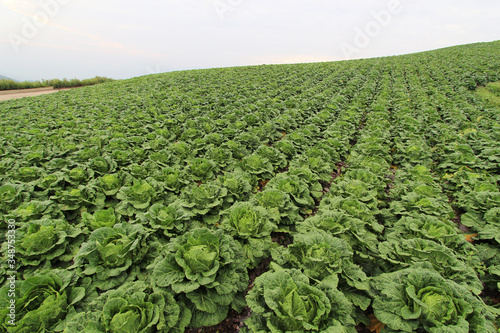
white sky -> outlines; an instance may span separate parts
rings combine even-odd
[[[461,44],[500,40],[500,0],[465,1],[461,0],[354,0],[350,1],[324,0],[84,0],[0,0],[0,74],[19,80],[34,80],[56,78],[89,78],[98,75],[119,79],[175,70],[260,64],[326,61],[403,54]]]

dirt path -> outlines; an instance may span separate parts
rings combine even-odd
[[[12,99],[16,99],[25,97],[29,97],[41,95],[46,94],[55,93],[62,90],[68,90],[72,88],[55,89],[52,87],[46,87],[42,88],[27,89],[15,90],[8,90],[0,91],[0,102]]]

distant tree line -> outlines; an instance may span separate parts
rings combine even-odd
[[[13,80],[7,79],[0,79],[0,90],[4,90],[27,89],[33,88],[54,87],[55,89],[62,88],[68,88],[86,86],[93,85],[101,83],[113,81],[114,80],[109,78],[97,76],[94,78],[81,80],[77,79],[71,79],[69,80],[65,78],[61,80],[60,79],[56,79],[37,81],[30,81],[18,82]]]

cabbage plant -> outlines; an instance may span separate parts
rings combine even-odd
[[[24,192],[24,189],[22,185],[14,184],[5,184],[0,187],[0,210],[6,213],[10,213],[10,210],[14,209],[18,206],[28,197],[28,193]]]
[[[261,192],[256,193],[252,200],[269,211],[273,220],[277,221],[280,227],[292,225],[303,220],[302,216],[299,214],[299,210],[292,200],[289,194],[277,189],[266,188]]]
[[[94,171],[90,168],[88,168],[79,166],[74,168],[70,170],[65,170],[63,176],[66,182],[74,186],[78,186],[78,185],[87,183],[92,179],[94,175]]]
[[[95,157],[89,161],[89,165],[96,173],[101,174],[108,174],[116,171],[117,165],[117,163],[108,155],[104,155],[106,156],[99,156]]]
[[[330,191],[338,196],[341,196],[345,198],[353,198],[360,201],[364,204],[371,209],[376,209],[379,203],[377,197],[377,191],[371,189],[371,185],[359,180],[341,180],[331,185]]]
[[[128,333],[147,333],[151,332],[182,333],[191,320],[191,311],[184,306],[182,302],[176,301],[170,292],[163,290],[155,290],[143,281],[133,281],[125,284],[117,288],[106,292],[89,302],[86,307],[86,311],[78,313],[67,320],[64,333],[94,332],[99,333],[113,332]]]
[[[265,157],[256,153],[243,157],[242,161],[240,162],[241,168],[245,171],[262,179],[271,179],[274,175],[274,168],[270,161]]]
[[[354,217],[346,212],[341,210],[320,210],[316,215],[307,219],[297,224],[297,231],[300,233],[307,233],[317,229],[325,231],[346,241],[353,250],[356,257],[366,258],[372,258],[376,257],[378,253],[377,244],[379,243],[377,235],[371,228],[371,224]]]
[[[472,228],[472,230],[478,232],[477,239],[495,240],[496,244],[500,244],[500,207],[492,208],[485,213],[484,215],[478,212],[472,211],[462,215],[462,223],[467,226]]]
[[[408,239],[400,238],[396,240],[385,241],[379,244],[380,257],[385,261],[384,269],[389,269],[394,270],[408,267],[415,263],[419,263],[424,262],[432,266],[436,271],[440,271],[443,276],[456,282],[464,285],[475,294],[480,294],[483,288],[483,286],[477,275],[476,271],[468,264],[466,260],[459,257],[451,250],[447,247],[431,240],[418,238]],[[477,252],[471,252],[471,256]]]
[[[155,189],[148,180],[139,180],[135,179],[132,186],[123,186],[117,194],[117,199],[122,200],[116,208],[117,212],[123,215],[130,216],[138,212],[144,211],[148,207],[150,206],[156,197],[157,194]]]
[[[195,158],[190,160],[188,164],[186,169],[189,176],[192,180],[199,181],[204,181],[211,180],[215,178],[215,173],[217,172],[216,167],[217,167],[216,163],[211,160],[204,158]]]
[[[348,243],[341,239],[333,236],[329,233],[321,230],[314,230],[307,233],[299,233],[294,235],[292,244],[285,248],[281,247],[272,250],[273,260],[278,264],[286,268],[294,268],[302,270],[304,274],[314,281],[319,282],[326,278],[330,279],[334,276],[342,281],[343,285],[348,285],[358,290],[367,291],[369,288],[367,275],[353,261],[353,253]]]
[[[218,182],[227,189],[228,193],[224,200],[228,203],[233,203],[237,201],[246,201],[249,197],[251,193],[256,191],[257,183],[257,179],[255,176],[240,170],[235,171],[226,173],[222,176],[218,178]]]
[[[38,200],[32,200],[23,202],[15,209],[10,212],[9,216],[15,220],[25,222],[36,219],[55,217],[61,217],[60,211],[53,201],[49,200],[40,201]]]
[[[262,207],[254,205],[248,202],[240,202],[233,205],[228,211],[222,222],[223,229],[230,234],[241,243],[245,253],[248,268],[254,268],[261,262],[263,258],[269,255],[269,250],[272,245],[271,234],[277,228],[276,224],[271,221],[267,210]]]
[[[454,218],[454,213],[448,202],[446,197],[439,197],[429,196],[413,191],[402,197],[400,201],[393,201],[389,204],[391,209],[396,215],[405,216],[403,215],[421,214],[434,215],[440,217],[444,216],[450,218]]]
[[[493,317],[486,305],[467,288],[444,278],[438,273],[421,266],[414,266],[390,273],[382,274],[374,278],[371,283],[371,291],[373,298],[373,308],[376,318],[386,325],[389,332],[415,332],[422,331],[434,333],[456,332],[461,333],[475,332],[480,333],[497,333],[491,321]]]
[[[108,196],[113,196],[119,191],[122,186],[129,186],[132,182],[132,178],[130,174],[122,172],[117,172],[119,173],[106,174],[98,178],[97,177],[97,181],[98,185],[104,194]]]
[[[221,230],[214,231],[204,228],[198,228],[172,239],[167,246],[163,257],[158,257],[153,264],[148,267],[151,272],[152,279],[158,287],[169,288],[186,299],[186,304],[192,310],[193,316],[189,326],[194,327],[215,325],[225,319],[232,303],[237,310],[241,310],[238,301],[241,297],[241,293],[247,286],[248,277],[245,264],[245,256],[240,244]]]
[[[63,330],[65,326],[65,319],[69,312],[74,312],[74,306],[85,297],[85,288],[75,286],[75,274],[69,271],[60,269],[54,270],[39,270],[36,275],[15,282],[15,291],[13,291],[9,282],[5,284],[0,290],[0,326],[4,332],[15,333],[50,332],[59,332]],[[10,315],[12,306],[14,309],[15,318]],[[16,295],[7,297],[11,293]],[[11,299],[15,302],[13,305]]]
[[[260,145],[262,146],[259,146],[255,153],[260,156],[266,158],[273,166],[275,171],[276,170],[282,169],[286,167],[288,163],[286,159],[286,156],[277,149],[273,147],[271,147],[264,145]]]
[[[103,209],[97,210],[92,214],[85,212],[82,213],[82,220],[83,224],[87,226],[92,230],[94,230],[103,227],[113,227],[118,220],[113,208],[109,208],[107,209]]]
[[[96,187],[89,185],[79,185],[78,187],[66,190],[56,191],[54,195],[49,198],[55,200],[58,204],[60,210],[65,211],[75,211],[85,209],[89,207],[103,208],[105,203],[105,195],[99,191]]]
[[[224,202],[224,198],[228,192],[226,188],[222,187],[215,183],[210,183],[208,184],[202,184],[199,186],[195,186],[187,187],[182,194],[180,204],[196,215],[205,215],[210,212],[214,212],[217,208],[222,206]]]
[[[351,316],[352,310],[352,305],[336,287],[334,283],[328,281],[315,285],[310,282],[309,278],[299,270],[293,269],[279,269],[275,271],[269,271],[256,278],[254,285],[246,297],[249,306],[252,312],[251,316],[245,321],[245,325],[249,328],[250,332],[274,332],[278,333],[315,331],[316,332],[351,332],[354,328],[355,323]]]
[[[184,232],[188,227],[188,222],[193,215],[183,207],[176,201],[166,206],[161,203],[156,203],[149,207],[148,211],[143,216],[148,220],[151,227],[156,230],[161,230],[165,236],[169,237]]]
[[[298,167],[290,166],[288,174],[292,175],[297,176],[307,184],[309,190],[312,197],[316,198],[320,198],[323,194],[323,188],[319,181],[320,177],[315,173],[307,166]]]
[[[268,182],[267,187],[271,189],[277,189],[286,193],[289,194],[292,199],[297,206],[307,208],[312,208],[314,205],[314,199],[311,197],[308,185],[302,180],[298,176],[287,173],[280,173]]]
[[[101,290],[107,290],[115,287],[123,283],[128,279],[134,279],[137,275],[139,271],[139,266],[148,251],[147,239],[148,233],[141,224],[118,223],[111,227],[102,227],[92,232],[85,243],[83,243],[74,260],[74,264],[69,269],[76,269],[78,274],[83,277],[88,276],[92,278],[92,285]]]
[[[186,177],[185,172],[181,171],[178,167],[166,167],[157,171],[153,177],[158,181],[162,182],[165,188],[169,191],[176,193],[180,193],[181,189],[189,182],[185,179]]]
[[[474,246],[466,240],[462,232],[458,229],[451,222],[443,221],[438,218],[433,216],[420,214],[415,216],[404,216],[394,224],[392,228],[386,232],[385,236],[387,240],[398,241],[402,239],[410,239],[419,238],[431,240],[445,246],[454,251],[456,255],[463,259],[479,263]],[[464,215],[462,215],[462,220],[464,219]],[[463,225],[466,223],[462,221]]]
[[[61,219],[47,219],[35,220],[25,224],[18,229],[16,237],[18,240],[16,243],[16,249],[19,254],[19,260],[22,265],[36,267],[43,264],[48,264],[49,266],[56,266],[56,264],[67,263],[73,259],[84,239],[84,229],[70,224],[65,220]]]

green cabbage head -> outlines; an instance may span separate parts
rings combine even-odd
[[[152,269],[151,277],[160,288],[169,288],[186,299],[186,305],[193,311],[193,316],[190,327],[210,326],[218,324],[225,318],[232,303],[236,308],[236,302],[241,296],[241,292],[247,287],[248,279],[243,251],[239,243],[221,230],[214,231],[199,227],[171,240],[167,247],[167,252],[164,257],[160,257],[147,269]]]
[[[64,333],[76,333],[85,332],[104,333],[108,332],[115,333],[148,333],[152,332],[181,333],[189,323],[191,318],[191,313],[181,301],[176,301],[171,293],[166,291],[153,290],[149,284],[143,281],[133,281],[125,284],[117,288],[104,293],[90,302],[86,307],[87,311],[78,313],[67,322]]]
[[[244,250],[247,258],[247,264],[249,268],[253,268],[261,262],[263,258],[269,255],[269,250],[272,245],[271,233],[278,228],[276,224],[270,220],[270,216],[268,212],[264,207],[258,206],[248,202],[240,202],[235,204],[228,210],[228,214],[224,219],[222,223],[222,227],[242,244]]]
[[[87,242],[83,243],[74,261],[74,265],[69,268],[77,268],[80,275],[85,275],[91,277],[95,287],[102,290],[107,290],[116,286],[124,282],[127,277],[133,277],[138,267],[148,250],[146,240],[149,235],[141,224],[118,223],[112,227],[102,227],[93,231],[89,237]]]
[[[0,327],[2,332],[17,333],[50,332],[58,331],[59,332],[64,329],[64,320],[69,312],[74,310],[73,306],[85,296],[85,289],[82,287],[74,287],[74,273],[66,270],[37,271],[37,274],[26,279],[16,281],[15,296],[11,298],[7,296],[10,291],[10,285],[9,280],[0,290]],[[10,312],[10,299],[15,299],[15,325],[11,325],[9,322],[12,318],[9,316]]]
[[[354,326],[354,321],[350,315],[352,311],[352,304],[346,299],[344,295],[333,286],[327,283],[316,285],[311,284],[308,278],[299,270],[294,269],[288,270],[280,269],[274,272],[267,272],[257,278],[246,298],[252,314],[245,322],[251,332],[274,332],[278,333],[316,331],[325,332],[329,327],[336,326],[344,328]]]
[[[391,330],[405,332],[421,332],[442,333],[449,332],[466,333],[471,332],[492,333],[496,331],[492,323],[492,314],[482,300],[474,295],[469,289],[443,277],[435,271],[430,269],[425,265],[418,265],[409,268],[379,275],[372,280],[371,287],[371,292],[374,300],[372,305],[374,310],[375,316]]]

